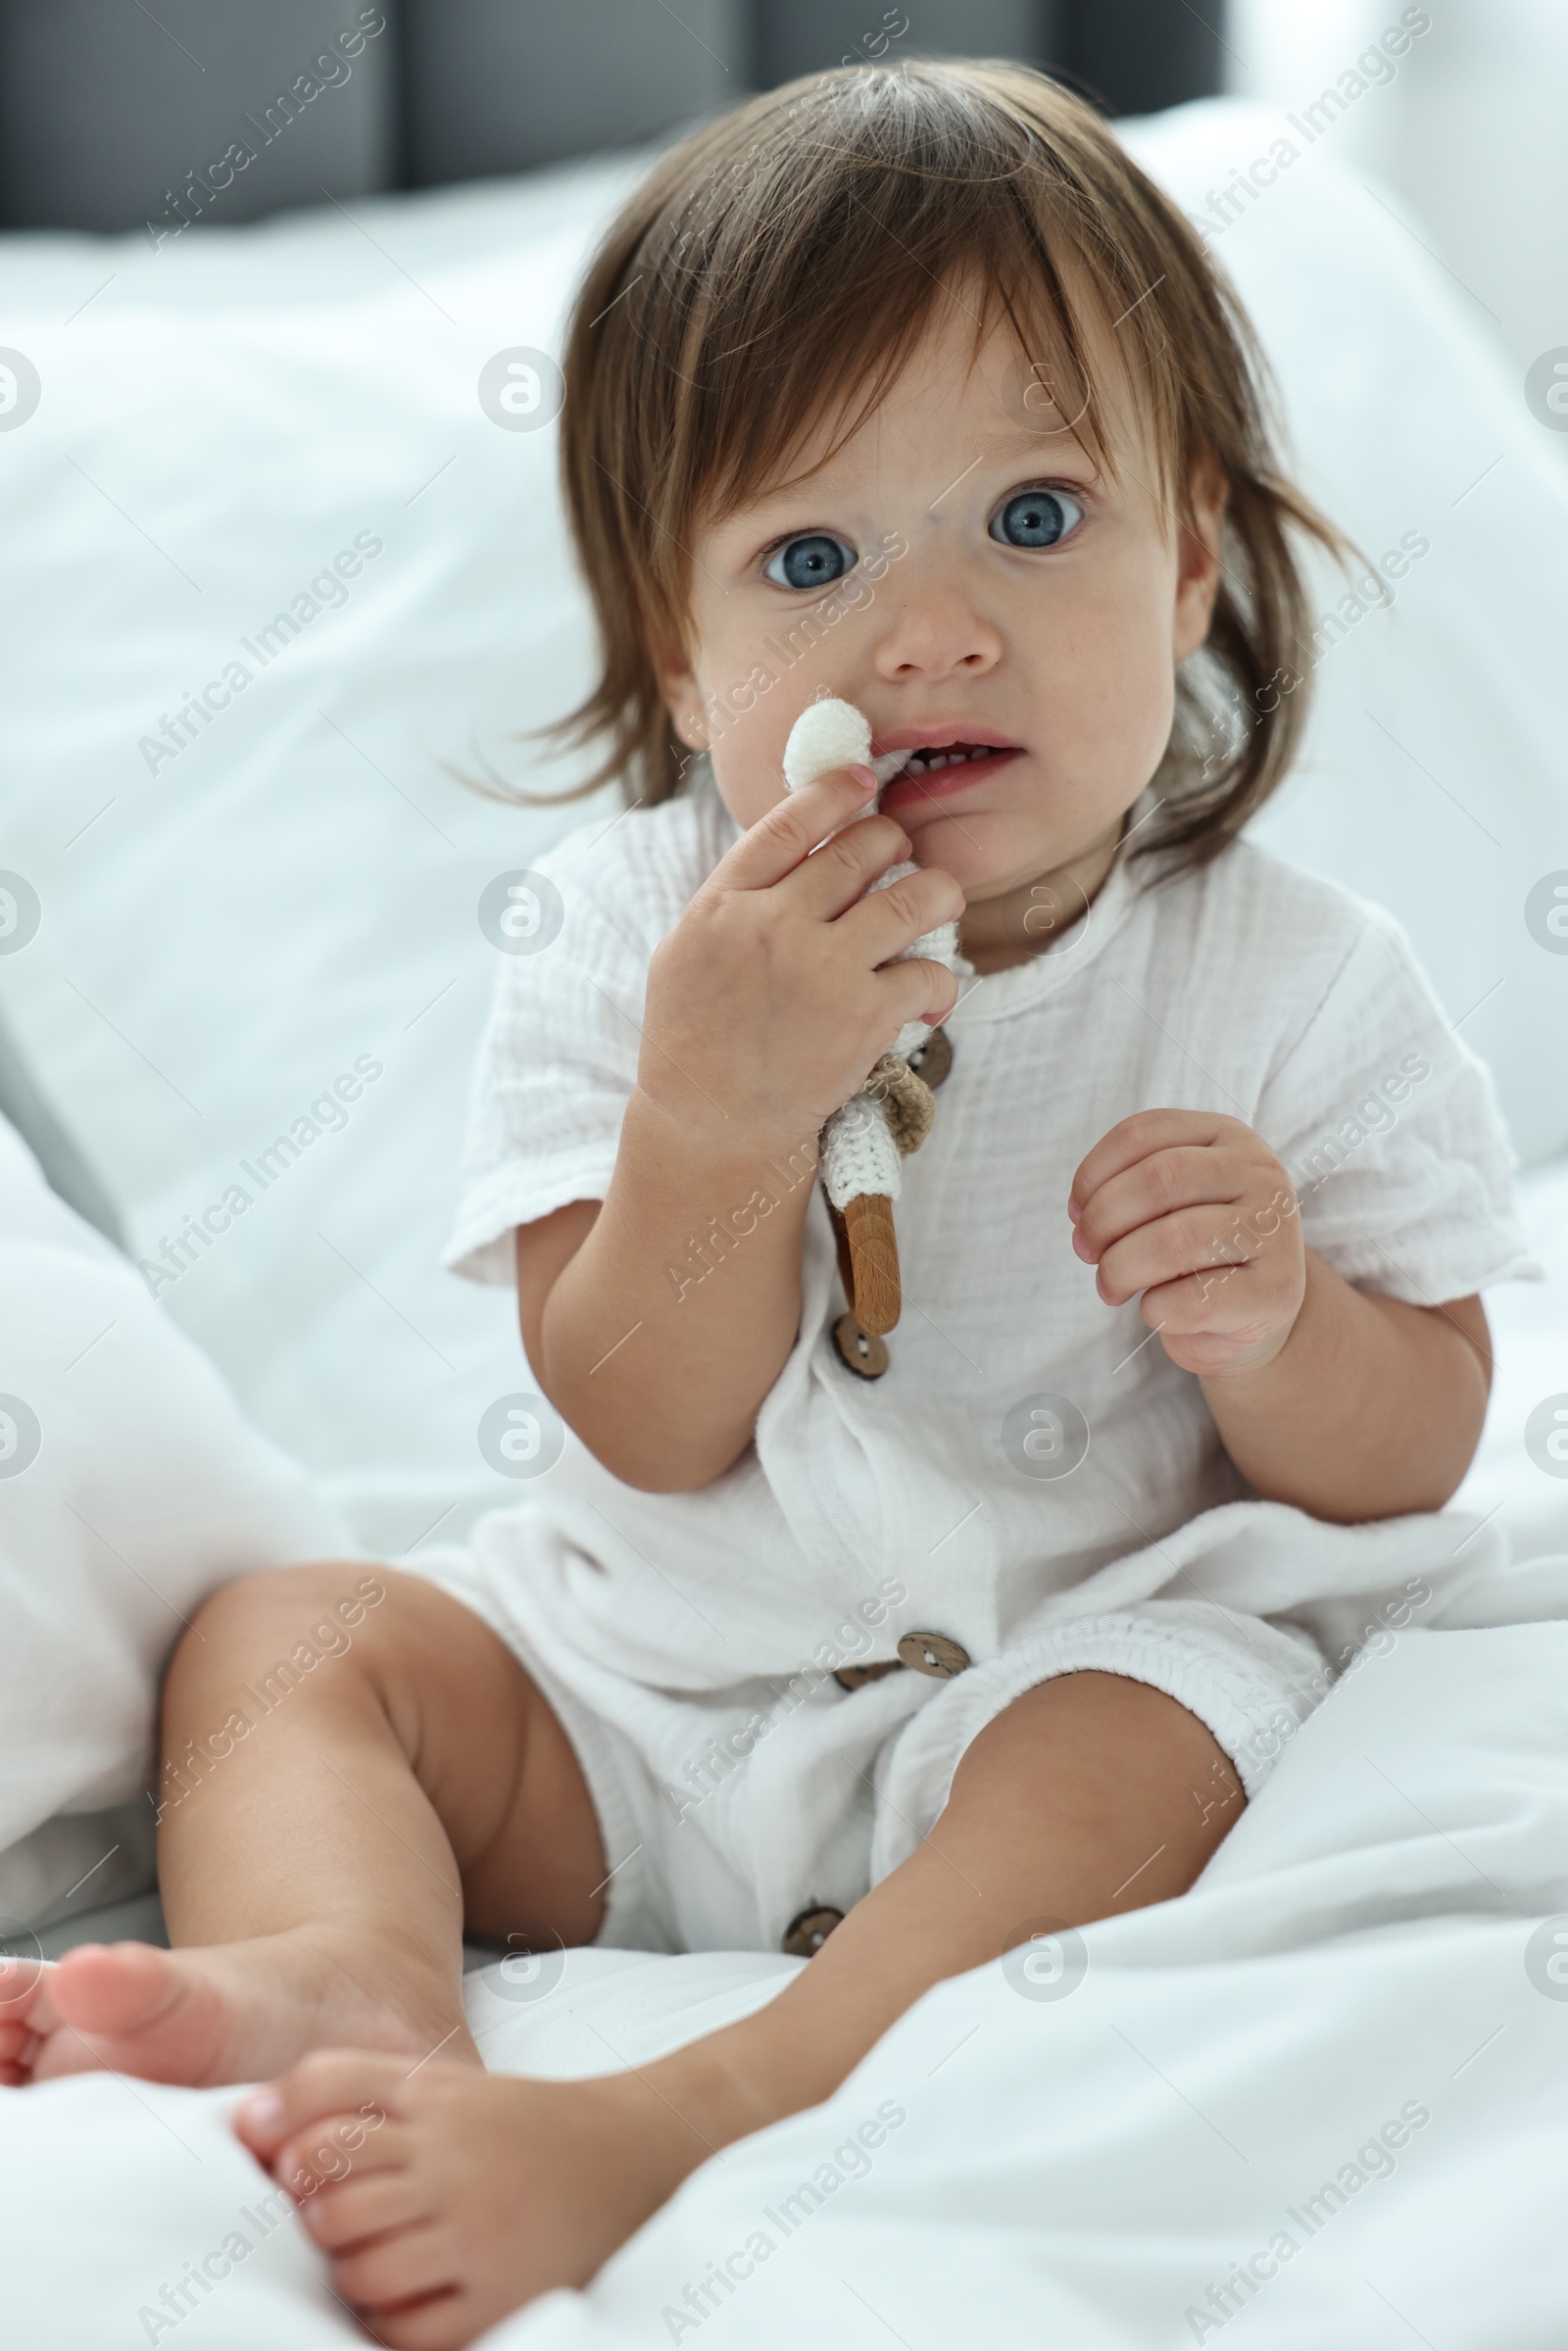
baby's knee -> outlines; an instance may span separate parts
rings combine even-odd
[[[346,1656],[385,1613],[394,1577],[370,1563],[352,1560],[318,1562],[264,1571],[238,1579],[211,1595],[197,1611],[175,1653],[171,1677],[216,1664],[250,1663],[245,1679],[276,1677],[291,1685],[327,1660]]]

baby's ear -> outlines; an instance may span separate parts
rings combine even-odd
[[[1189,512],[1179,525],[1175,610],[1173,617],[1173,653],[1178,662],[1197,650],[1206,638],[1220,579],[1222,535],[1229,489],[1224,469],[1211,452],[1204,452],[1194,462],[1188,489]]]
[[[1220,551],[1220,540],[1229,494],[1229,484],[1219,459],[1210,451],[1202,451],[1194,462],[1189,478],[1188,493],[1191,517],[1186,527],[1189,534],[1196,535],[1217,569]]]
[[[665,705],[673,730],[690,752],[699,753],[708,749],[708,728],[698,682],[684,649],[677,646],[652,655],[653,666],[660,693]]]

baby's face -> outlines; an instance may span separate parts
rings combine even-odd
[[[858,706],[871,721],[874,752],[955,744],[987,753],[901,774],[883,797],[912,838],[917,862],[952,872],[971,903],[1004,898],[1103,844],[1156,770],[1172,727],[1175,665],[1204,640],[1215,590],[1221,497],[1217,474],[1194,483],[1198,535],[1159,508],[1154,465],[1106,328],[1090,349],[1120,469],[1114,481],[1086,455],[1004,331],[996,332],[970,366],[971,314],[955,300],[881,406],[843,448],[793,487],[769,494],[693,538],[692,650],[663,678],[673,723],[691,748],[710,748],[719,793],[744,827],[781,797],[783,747],[796,716],[823,688]]]

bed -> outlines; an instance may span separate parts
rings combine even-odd
[[[552,353],[585,246],[639,166],[620,157],[489,185],[310,212],[172,246],[40,234],[0,242],[3,340],[36,370],[37,407],[0,440],[7,644],[0,1011],[93,1177],[67,1205],[9,1133],[0,1159],[8,1311],[0,1395],[43,1397],[36,1461],[0,1481],[0,1582],[23,1629],[1,1662],[0,1924],[18,1948],[159,1929],[144,1786],[152,1691],[181,1612],[227,1574],[334,1546],[409,1562],[513,1495],[478,1448],[480,1416],[518,1382],[511,1301],[439,1274],[470,1061],[494,970],[479,899],[608,799],[544,809],[504,796],[574,780],[524,739],[587,683],[588,637],[553,497],[554,433],[499,422],[480,386],[497,357]],[[1202,2342],[1242,2321],[1251,2343],[1545,2347],[1568,2333],[1568,2284],[1556,2250],[1568,2151],[1556,2089],[1568,2006],[1568,1480],[1550,1442],[1568,1384],[1568,958],[1542,912],[1568,862],[1567,475],[1457,292],[1393,204],[1316,150],[1227,223],[1212,197],[1269,149],[1271,119],[1217,101],[1126,126],[1135,150],[1209,233],[1251,307],[1278,370],[1304,479],[1369,557],[1360,588],[1323,574],[1307,755],[1259,834],[1396,912],[1458,1028],[1491,1064],[1525,1166],[1524,1201],[1546,1281],[1493,1299],[1500,1368],[1482,1454],[1452,1510],[1454,1553],[1475,1567],[1440,1621],[1369,1643],[1189,1897],[941,1985],[889,2034],[833,2100],[710,2162],[583,2294],[554,2294],[488,2338],[516,2346],[1063,2340],[1079,2347]],[[0,2097],[0,2205],[9,2341],[23,2351],[158,2342],[296,2351],[362,2340],[304,2237],[225,2129],[232,2097],[95,2078]],[[768,1955],[585,1953],[544,1981],[474,1967],[469,2007],[493,2066],[562,2075],[638,2061],[765,2000],[797,1963]]]

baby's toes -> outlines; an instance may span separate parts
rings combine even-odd
[[[8,1977],[0,1973],[0,2085],[18,2086],[30,2081],[36,2061],[45,2044],[47,2021],[32,2013],[44,2004],[28,1998],[38,1980],[35,1969],[29,1984],[17,1973]]]
[[[7,2017],[0,2009],[0,2065],[28,2065],[42,2041],[42,2035],[22,2019]]]
[[[303,2211],[336,2200],[350,2182],[363,2185],[377,2176],[392,2177],[407,2170],[410,2157],[409,2134],[404,2127],[385,2122],[370,2138],[363,2116],[352,2112],[318,2118],[283,2144],[270,2164],[274,2179],[289,2191]]]
[[[38,2043],[37,2036],[28,2036],[34,2045],[29,2045],[25,2042],[10,2054],[0,2053],[0,2087],[24,2087],[31,2082]]]
[[[54,1967],[25,1954],[0,1953],[0,2058],[13,2063],[23,2053],[28,2062],[45,2035],[61,2023],[52,2001]]]
[[[300,2205],[301,2216],[314,2241],[332,2253],[360,2245],[372,2237],[424,2221],[429,2215],[429,2198],[420,2190],[412,2172],[404,2168],[383,2170],[368,2178],[356,2177],[331,2184]]]
[[[397,2110],[397,2098],[410,2070],[401,2058],[354,2050],[325,2050],[311,2053],[277,2080],[247,2096],[236,2111],[232,2123],[237,2135],[276,2176],[279,2153],[295,2135],[329,2122],[335,2127],[358,2122],[360,2141],[385,2125],[388,2114]]]
[[[52,1973],[50,1966],[29,1954],[11,1951],[0,1953],[0,2008],[14,2011],[20,2005],[30,2001]]]
[[[381,2239],[340,2255],[332,2264],[335,2290],[356,2309],[376,2314],[391,2312],[433,2295],[451,2295],[458,2285],[462,2253],[455,2233],[447,2224],[423,2219]]]
[[[387,2346],[389,2351],[466,2351],[492,2323],[479,2313],[471,2298],[464,2293],[442,2292],[430,2298],[414,2301],[399,2308],[362,2315],[362,2323],[376,2343]]]

